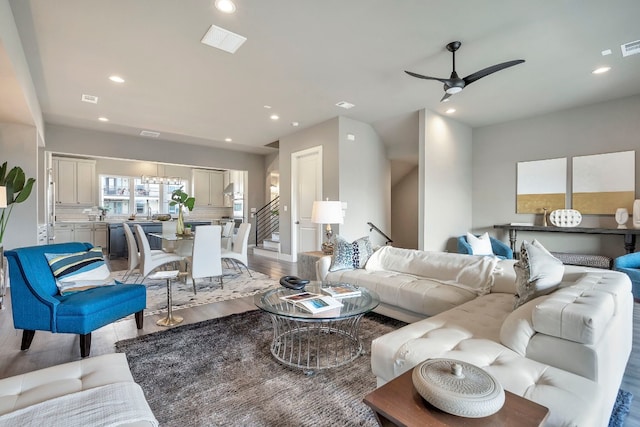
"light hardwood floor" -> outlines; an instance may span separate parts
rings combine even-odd
[[[14,329],[11,317],[10,296],[7,295],[7,308],[0,311],[0,378],[6,377],[79,359],[79,340],[77,336],[66,334],[54,334],[38,331],[29,350],[24,352],[20,351],[21,332]],[[114,344],[118,341],[167,329],[154,324],[163,315],[145,316],[144,329],[137,330],[133,319],[112,323],[92,333],[91,356],[115,352]],[[633,350],[623,380],[621,388],[635,394],[631,412],[625,426],[640,426],[640,303],[635,303],[634,310]],[[223,302],[199,306],[178,311],[184,318],[183,324],[194,323],[208,319],[230,315],[256,309],[252,296]],[[249,267],[266,274],[275,279],[285,275],[297,275],[296,264],[249,255]],[[120,260],[111,260],[111,270],[126,269],[126,262]]]

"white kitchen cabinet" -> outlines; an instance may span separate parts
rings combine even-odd
[[[53,157],[53,175],[56,186],[56,197],[55,201],[57,205],[94,206],[97,200],[96,193],[95,161],[89,160],[57,157]]]
[[[56,223],[54,229],[55,238],[54,243],[79,242],[86,242],[90,243],[94,246],[100,246],[106,250],[108,245],[107,232],[107,223],[81,222],[76,223],[71,222],[67,223]]]
[[[204,206],[219,207],[224,206],[223,196],[224,172],[220,171],[203,170],[199,169],[193,169],[193,197],[195,197],[195,206]]]

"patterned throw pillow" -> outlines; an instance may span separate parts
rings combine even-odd
[[[60,254],[52,253],[44,253],[53,274],[56,279],[56,284],[61,295],[65,295],[73,292],[77,292],[100,286],[108,286],[115,285],[115,281],[110,278],[110,272],[104,261],[101,247],[95,247],[89,250],[75,253],[64,253]]]
[[[514,269],[516,273],[516,296],[514,309],[527,302],[541,295],[547,294],[556,289],[562,280],[564,273],[564,266],[562,262],[556,258],[536,240],[530,243],[525,240],[521,243],[520,259],[514,265]]]
[[[328,271],[336,271],[346,269],[354,269],[363,268],[369,258],[374,253],[370,242],[369,237],[363,237],[358,239],[353,242],[349,242],[337,234],[334,239],[334,250],[331,265]]]

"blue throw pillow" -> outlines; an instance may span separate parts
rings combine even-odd
[[[110,278],[110,272],[103,258],[102,250],[99,246],[89,250],[75,253],[64,253],[60,254],[52,253],[45,253],[45,256],[55,278],[58,289],[61,295],[84,290],[100,286],[108,286],[115,285],[114,280]]]
[[[370,242],[369,237],[363,237],[352,242],[349,242],[337,234],[334,239],[334,250],[331,265],[328,271],[336,271],[346,269],[356,269],[364,267],[369,257],[374,253]]]

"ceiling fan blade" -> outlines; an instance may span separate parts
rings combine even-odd
[[[447,100],[451,95],[451,94],[445,92],[445,93],[441,99],[440,102],[443,102]]]
[[[439,81],[446,84],[451,80],[449,79],[439,78],[427,76],[422,75],[408,71],[405,70],[405,74],[406,73],[411,76],[422,79],[435,80]]]
[[[514,60],[491,66],[471,74],[463,79],[466,86],[486,76],[509,67],[525,62],[525,60]]]

